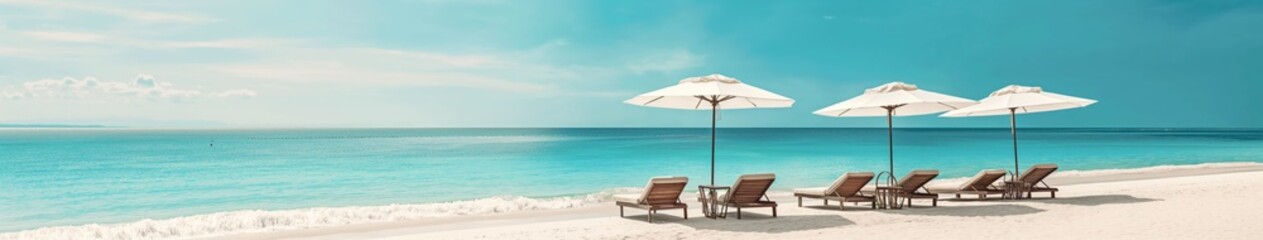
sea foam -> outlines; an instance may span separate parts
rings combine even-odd
[[[609,201],[614,194],[633,193],[640,190],[633,188],[617,188],[586,195],[545,198],[532,198],[516,196],[493,197],[473,200],[418,204],[397,204],[376,206],[330,207],[284,210],[251,210],[231,211],[155,220],[149,219],[127,223],[48,227],[18,232],[0,233],[0,240],[15,239],[178,239],[220,236],[230,234],[300,229],[353,224],[382,222],[521,211],[573,208]]]

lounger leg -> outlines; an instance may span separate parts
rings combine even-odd
[[[773,216],[774,218],[777,217],[777,207],[775,206],[773,207],[772,208],[773,212],[772,210]]]
[[[654,211],[652,210],[650,210],[647,215],[648,222],[651,223],[653,222],[652,219]]]
[[[684,207],[683,210],[684,215],[684,219],[688,219],[688,208],[686,207]]]
[[[802,197],[798,197],[798,206],[801,207],[802,207]]]
[[[961,194],[957,193],[958,194],[955,194],[956,199],[960,199],[961,198]]]
[[[625,217],[624,212],[624,208],[623,206],[619,206],[620,210],[620,217]]]
[[[824,205],[827,206],[829,201],[826,199],[824,199]]]
[[[1051,198],[1056,198],[1056,192],[1054,191],[1049,193],[1051,194]]]
[[[742,212],[740,207],[737,207],[737,217],[738,219],[742,219]]]
[[[875,200],[870,203],[872,209],[876,209],[877,207],[877,203],[876,205],[877,201]]]
[[[935,199],[932,199],[932,206],[937,207],[937,198],[933,198]]]

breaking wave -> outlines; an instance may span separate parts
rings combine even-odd
[[[398,204],[375,206],[330,207],[284,210],[240,210],[155,220],[149,219],[127,223],[48,227],[18,232],[0,233],[0,239],[177,239],[218,236],[241,233],[301,229],[354,224],[384,222],[520,211],[574,208],[609,201],[614,194],[633,193],[640,190],[635,188],[617,188],[586,195],[545,198],[532,198],[516,196],[493,197],[473,200],[417,204]]]

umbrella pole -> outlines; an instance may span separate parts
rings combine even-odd
[[[711,168],[710,185],[714,186],[715,170],[715,154],[716,122],[717,108],[718,102],[712,102],[712,126],[711,131],[712,135],[711,148]]]
[[[1015,112],[1016,108],[1010,108],[1010,112],[1011,132],[1013,140],[1014,162],[1015,171],[1014,172],[1014,179],[1016,180],[1018,176],[1016,175],[1019,173],[1020,169],[1018,161],[1018,147],[1016,129],[1016,123]]]
[[[888,112],[888,133],[889,165],[889,171],[892,178],[895,175],[893,163],[893,125],[892,121],[893,115],[893,108],[887,108]]]

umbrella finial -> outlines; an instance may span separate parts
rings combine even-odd
[[[1038,94],[1043,92],[1041,87],[1037,86],[1033,86],[1009,85],[998,90],[989,95],[990,97],[999,96],[1012,94],[1025,93],[1033,93]]]
[[[686,78],[680,81],[680,83],[700,83],[715,82],[731,84],[734,83],[740,83],[740,81],[734,78],[723,75],[721,74],[715,73],[709,75],[698,77],[692,77]]]

